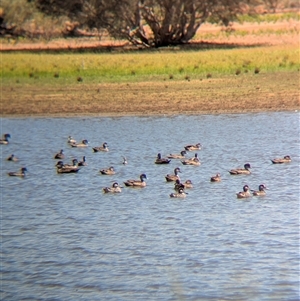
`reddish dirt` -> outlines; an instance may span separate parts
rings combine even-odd
[[[225,30],[220,26],[209,24],[203,24],[200,28],[192,44],[207,43],[220,43],[246,45],[274,45],[295,44],[299,44],[299,36],[300,22],[295,20],[288,21],[285,21],[273,23],[247,23],[241,24],[237,23],[233,23],[232,28],[232,34],[226,35],[218,34]],[[37,51],[41,50],[82,49],[112,48],[129,47],[128,42],[111,39],[85,38],[69,38],[67,39],[57,39],[49,41],[39,42],[41,41],[23,42],[19,42],[16,40],[6,41],[2,41],[0,51],[13,51],[30,50]],[[241,30],[248,34],[246,36],[236,35],[233,33]],[[288,33],[279,34],[281,30]],[[206,38],[207,34],[210,34],[210,38]]]

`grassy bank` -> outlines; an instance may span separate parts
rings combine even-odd
[[[209,77],[219,77],[238,74],[250,74],[262,72],[266,73],[270,72],[295,71],[299,70],[299,50],[298,45],[289,45],[287,46],[257,47],[226,49],[181,51],[174,49],[143,52],[117,53],[103,53],[99,54],[91,53],[59,53],[55,54],[18,52],[14,53],[2,53],[2,81],[4,85],[11,83],[30,84],[50,84],[61,85],[69,84],[78,80],[88,83],[110,82],[153,81],[168,80],[197,79]]]

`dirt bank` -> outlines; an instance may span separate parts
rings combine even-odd
[[[299,72],[281,72],[283,73],[247,75],[241,75],[215,79],[202,79],[175,81],[170,80],[161,82],[123,83],[88,84],[80,83],[68,86],[40,86],[15,84],[2,87],[2,101],[1,116],[87,116],[91,115],[102,116],[138,115],[185,114],[218,113],[299,110]]]

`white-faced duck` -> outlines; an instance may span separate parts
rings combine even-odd
[[[11,154],[7,159],[7,161],[11,161],[16,162],[20,160],[13,154]]]
[[[20,171],[14,172],[8,172],[9,177],[10,176],[25,177],[27,170],[27,168],[26,167],[22,167],[21,169],[20,167]]]
[[[249,189],[249,186],[248,185],[244,185],[243,187],[243,191],[241,192],[236,193],[237,197],[237,198],[241,199],[243,198],[247,198],[251,196]]]
[[[103,188],[103,192],[106,193],[121,193],[121,188],[117,182],[114,182],[111,187],[107,187]]]
[[[244,165],[244,169],[241,168],[235,169],[230,170],[229,173],[232,175],[249,174],[251,174],[250,167],[251,169],[251,167],[249,163],[247,163]]]
[[[272,163],[274,164],[278,164],[287,163],[291,162],[291,158],[288,154],[287,156],[282,157],[284,158],[279,158],[271,159]]]
[[[75,144],[78,142],[71,136],[69,136],[68,139],[67,143],[68,142],[70,144]]]
[[[201,150],[201,145],[202,144],[198,143],[194,145],[187,145],[184,147],[186,151],[188,151]]]
[[[155,164],[168,164],[172,161],[171,160],[166,158],[162,158],[161,153],[159,153],[158,152],[157,157],[155,161]]]
[[[179,153],[181,154],[171,154],[167,156],[167,158],[172,159],[184,159],[186,154],[186,151],[184,150]]]
[[[86,157],[84,155],[82,159],[82,160],[78,162],[78,166],[87,166],[88,165],[86,161]]]
[[[62,163],[64,162],[60,161],[56,164],[57,169],[57,173],[77,173],[80,169],[77,164],[79,162],[74,163],[74,165],[68,165],[68,164],[66,165]],[[74,159],[74,160],[78,161],[75,159]]]
[[[171,193],[170,196],[172,198],[185,198],[187,193],[185,192],[184,191],[181,187],[178,191],[179,192],[173,193]]]
[[[193,188],[193,184],[191,180],[188,179],[188,181],[187,179],[184,183],[183,181],[184,188]]]
[[[216,175],[211,177],[210,180],[212,182],[220,182],[221,180],[221,176],[218,172]]]
[[[196,153],[193,158],[189,159],[181,160],[181,163],[184,165],[189,165],[200,166],[201,164],[201,163],[198,157],[198,154]]]
[[[266,194],[265,190],[268,189],[265,185],[266,184],[260,184],[258,189],[257,191],[253,190],[252,191],[253,196],[265,196]]]
[[[8,134],[4,134],[2,139],[0,139],[0,144],[8,144],[9,142],[9,138],[11,138],[11,135],[7,133]]]
[[[94,147],[93,146],[93,151],[95,152],[99,152],[103,151],[104,152],[108,152],[109,150],[108,145],[105,141],[102,146]]]
[[[174,170],[174,174],[167,174],[165,177],[167,182],[176,181],[178,179],[180,179],[178,173],[182,172],[181,171],[179,167],[176,167]]]
[[[115,170],[113,166],[109,167],[110,168],[100,170],[100,173],[104,175],[113,175],[115,174]]]
[[[193,188],[193,184],[191,180],[186,180],[186,181],[182,183],[178,178],[175,182],[174,186],[174,190],[176,191],[180,191],[178,190],[188,188]]]
[[[145,187],[146,185],[145,179],[147,179],[147,178],[146,174],[141,174],[140,176],[140,180],[136,180],[130,179],[124,182],[125,185],[129,187]]]
[[[64,152],[62,148],[59,153],[55,154],[54,159],[60,159],[61,160],[65,158]]]
[[[81,143],[71,143],[70,145],[73,147],[81,148],[86,147],[88,147],[88,140],[84,139]]]
[[[56,167],[61,167],[71,169],[77,169],[78,167],[78,161],[77,159],[73,159],[72,162],[72,164],[64,164],[63,161],[58,161],[56,165]]]

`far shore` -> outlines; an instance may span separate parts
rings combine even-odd
[[[167,74],[154,80],[140,81],[136,75],[137,80],[114,82],[93,81],[86,78],[77,77],[70,75],[73,81],[66,81],[55,79],[58,83],[42,78],[35,78],[33,70],[34,65],[21,76],[1,79],[1,97],[0,114],[2,118],[89,117],[153,116],[216,114],[300,111],[299,74],[299,59],[293,57],[288,53],[274,63],[280,65],[290,65],[291,69],[272,71],[262,69],[255,73],[253,69],[245,70],[241,69],[241,73],[222,75],[213,73],[210,77],[206,75],[179,76]],[[263,46],[272,49],[277,46],[288,50],[289,44],[296,49],[299,44],[299,31],[300,21],[292,19],[288,21],[265,23],[254,23],[234,24],[232,29],[244,33],[228,35],[220,27],[208,24],[202,27],[197,37],[202,45],[208,46],[204,43],[221,44],[227,46],[237,45],[241,48],[247,46],[254,50],[258,49],[257,59],[261,57],[258,46]],[[14,52],[22,51],[37,52],[52,49],[73,49],[104,46],[120,48],[124,47],[123,42],[115,41],[100,41],[88,42],[84,39],[61,39],[56,41],[46,42],[26,43],[9,41],[1,44],[0,52]],[[9,65],[5,67],[12,73],[16,69],[12,58]],[[188,47],[193,47],[194,40]],[[246,59],[243,54],[242,59]]]

